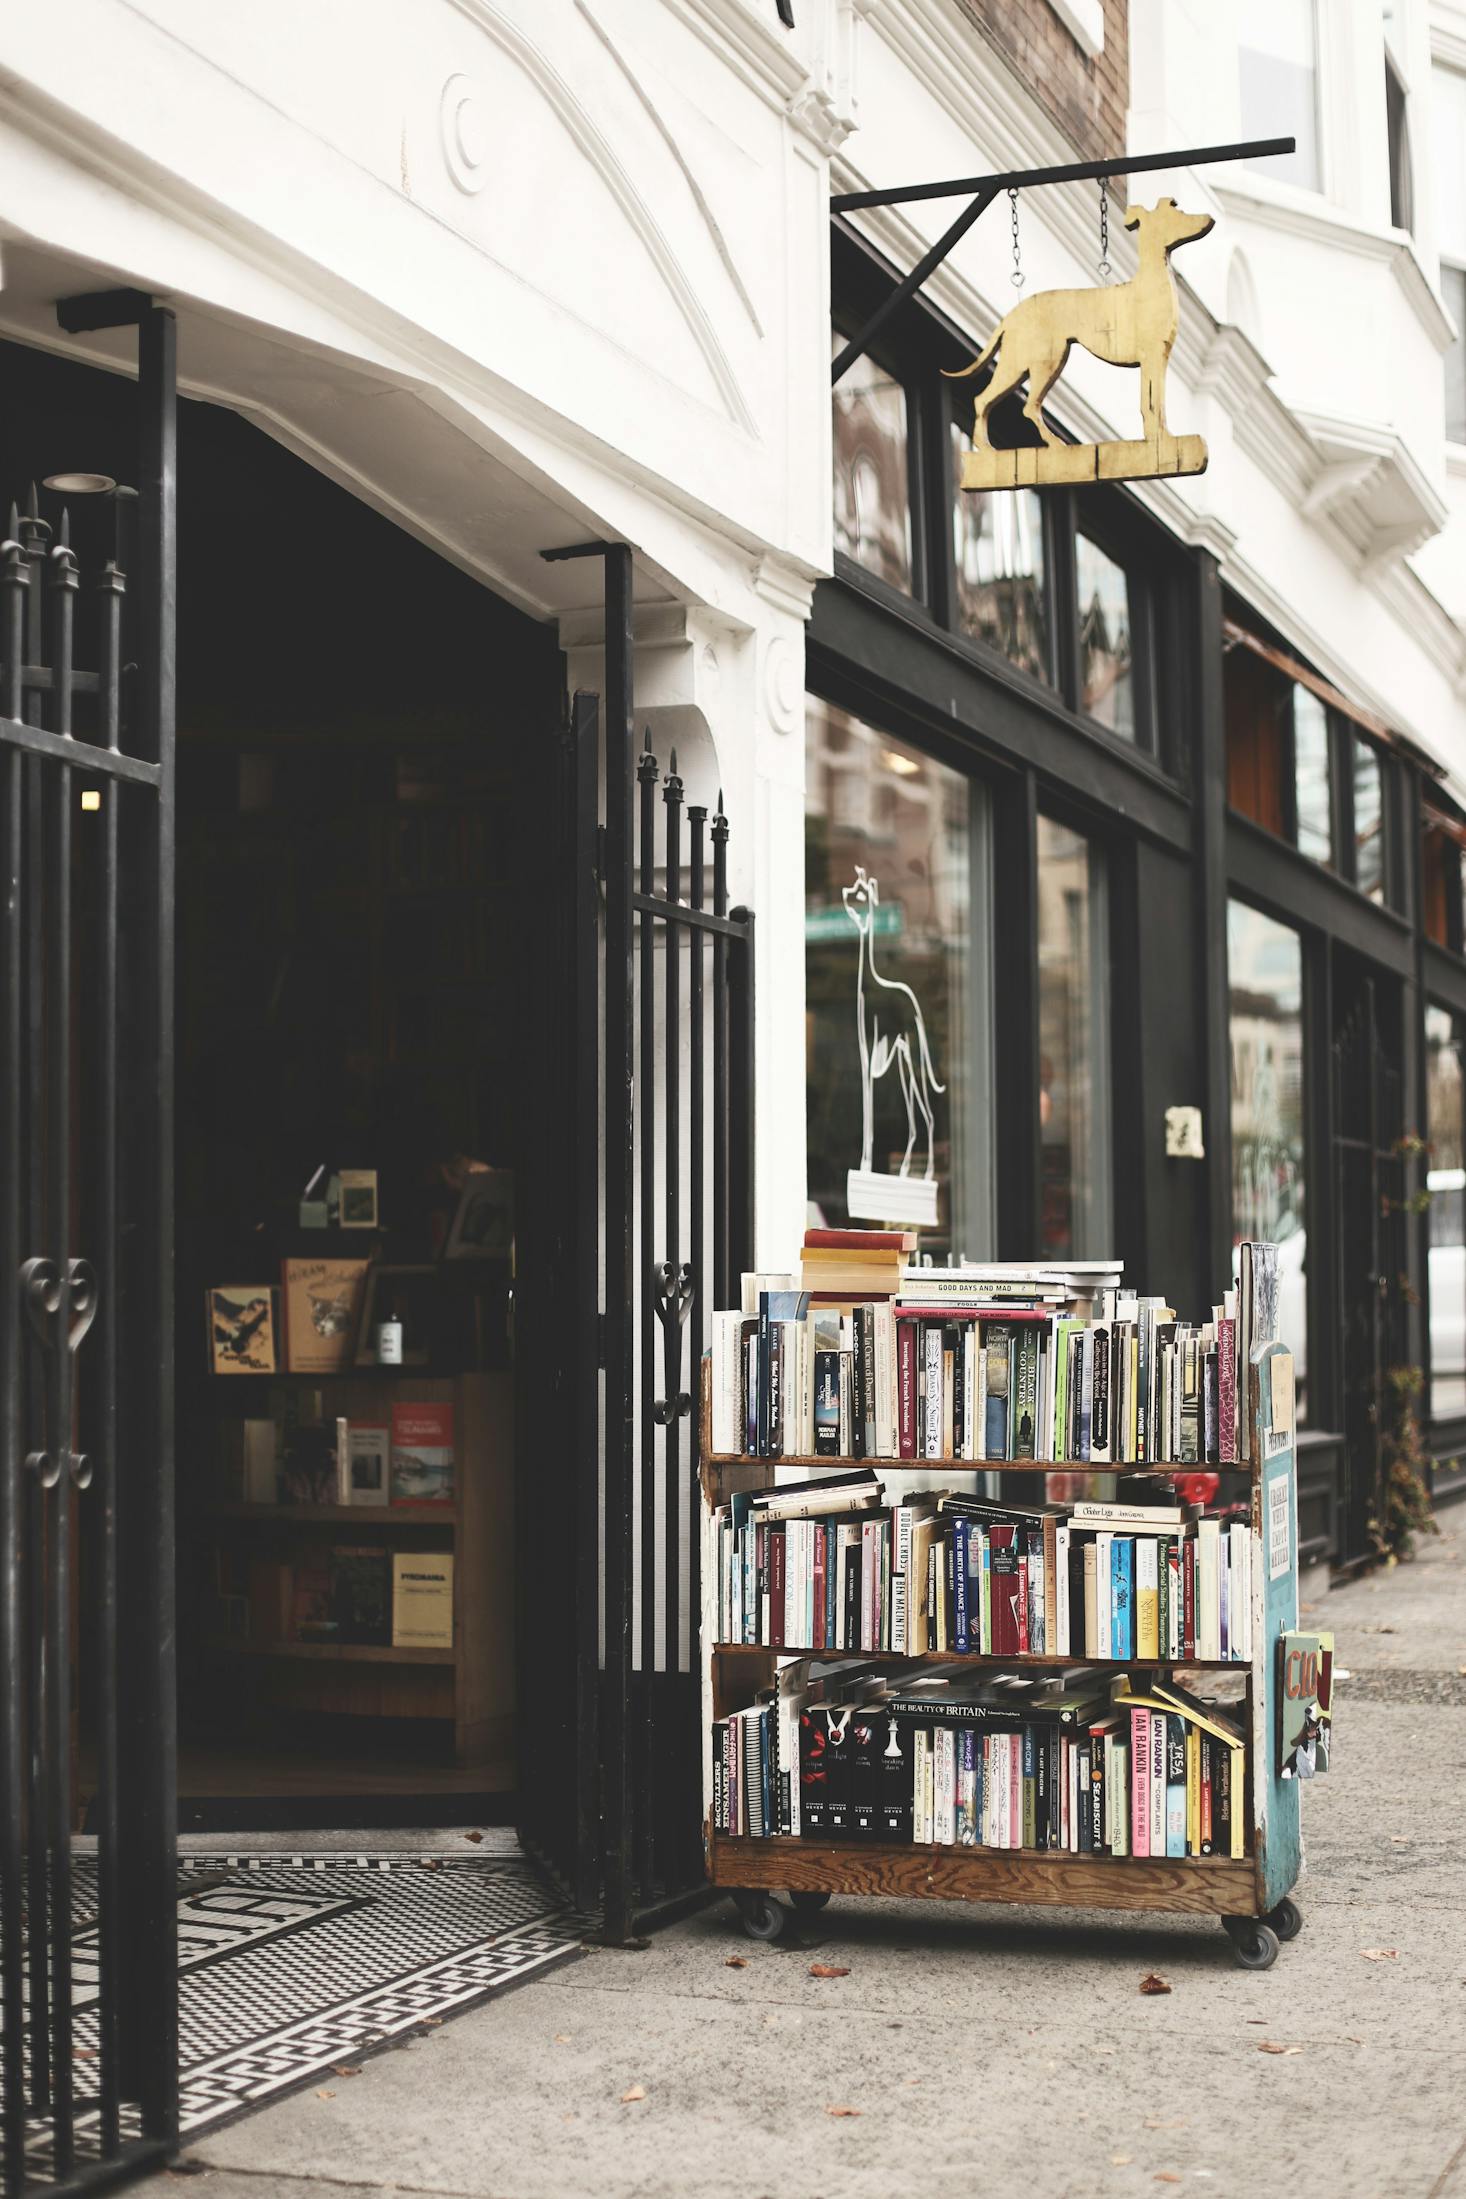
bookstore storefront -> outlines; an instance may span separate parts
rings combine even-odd
[[[834,401],[835,576],[818,589],[810,632],[806,799],[806,937],[810,1220],[846,1224],[846,1173],[863,1140],[849,917],[843,894],[858,865],[879,887],[861,968],[914,989],[932,1042],[939,1251],[979,1258],[1120,1256],[1181,1302],[1210,1303],[1229,1277],[1234,1242],[1256,1236],[1281,1245],[1282,1328],[1298,1358],[1303,1554],[1342,1564],[1368,1553],[1383,1431],[1412,1366],[1425,1370],[1440,1455],[1460,1434],[1460,1206],[1461,825],[1439,774],[1385,723],[1325,681],[1223,585],[1214,559],[1181,544],[1121,489],[968,495],[956,487],[966,430],[942,370],[961,364],[971,347],[935,310],[917,306],[836,387]],[[861,241],[836,231],[836,329],[860,326],[882,294],[883,270]],[[875,1087],[876,1164],[899,1169],[907,1128],[899,1092]],[[1422,848],[1439,881],[1422,940],[1414,918]],[[1429,1258],[1418,1210],[1429,1192]]]

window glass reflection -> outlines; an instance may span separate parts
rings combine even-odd
[[[1119,737],[1133,741],[1136,735],[1132,648],[1132,625],[1129,580],[1124,568],[1081,531],[1074,540],[1080,645],[1081,707]]]
[[[1297,932],[1234,900],[1228,910],[1233,1240],[1248,1238],[1276,1242],[1280,1248],[1279,1335],[1295,1356],[1299,1418],[1305,1417],[1307,1397],[1307,1343],[1302,950]]]
[[[1375,901],[1384,900],[1384,856],[1382,776],[1379,758],[1369,744],[1356,737],[1353,744],[1355,879],[1359,887]]]
[[[930,1062],[923,1089],[932,1109],[931,1145],[938,1192],[939,1226],[922,1230],[922,1249],[991,1258],[991,1056],[989,1043],[986,806],[969,779],[875,727],[811,696],[806,705],[806,1002],[807,1186],[811,1220],[834,1227],[848,1225],[847,1175],[861,1166],[866,1132],[861,1047],[862,1016],[868,1053],[880,1067],[871,1079],[870,1163],[877,1174],[900,1175],[912,1130],[902,1056],[920,1062],[922,1032]],[[928,1135],[918,1101],[909,1173],[924,1175]]]
[[[1048,1258],[1104,1257],[1112,1253],[1109,1079],[1108,947],[1102,851],[1078,834],[1042,816],[1038,821],[1040,1084],[1039,1104],[1042,1169],[1041,1256]]]
[[[906,392],[900,383],[867,356],[856,361],[833,390],[833,464],[834,540],[836,549],[895,587],[910,592],[913,576]],[[841,350],[846,339],[836,333],[832,350]]]
[[[971,439],[957,421],[950,422],[950,435],[956,629],[996,650],[1011,663],[1036,677],[1049,677],[1048,609],[1041,498],[1034,489],[991,493],[963,491],[960,486],[962,463]]]
[[[1295,684],[1291,690],[1294,734],[1297,841],[1298,850],[1323,864],[1333,864],[1333,839],[1331,814],[1328,712],[1321,700],[1308,688]]]

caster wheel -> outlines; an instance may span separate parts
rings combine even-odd
[[[831,1897],[829,1891],[817,1890],[795,1890],[790,1892],[789,1899],[796,1913],[816,1913],[826,1907]]]
[[[1303,1921],[1301,1913],[1295,1902],[1289,1897],[1284,1897],[1268,1915],[1266,1921],[1281,1942],[1287,1942],[1296,1938],[1301,1930]]]
[[[1238,1929],[1231,1930],[1234,1952],[1240,1965],[1249,1969],[1264,1970],[1271,1967],[1277,1958],[1280,1942],[1277,1934],[1269,1922],[1243,1920]]]
[[[757,1894],[739,1904],[740,1917],[745,1933],[752,1939],[765,1942],[775,1941],[782,1935],[787,1919],[787,1913],[779,1903],[766,1894]]]

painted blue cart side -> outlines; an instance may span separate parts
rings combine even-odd
[[[1254,1347],[1250,1382],[1255,1450],[1254,1529],[1258,1579],[1254,1585],[1252,1773],[1259,1915],[1267,1912],[1291,1892],[1302,1870],[1300,1783],[1281,1779],[1279,1691],[1280,1681],[1280,1637],[1298,1624],[1296,1450],[1293,1356],[1282,1344],[1270,1343]]]

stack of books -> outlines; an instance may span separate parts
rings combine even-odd
[[[1246,1463],[1245,1378],[1253,1345],[1277,1335],[1277,1247],[1249,1242],[1241,1247],[1240,1278],[1201,1324],[1183,1323],[1165,1301],[1119,1288],[1116,1263],[1094,1263],[1087,1274],[1072,1268],[905,1268],[899,1287],[839,1298],[808,1286],[811,1259],[829,1253],[831,1275],[857,1276],[856,1252],[843,1267],[832,1244],[807,1248],[799,1277],[748,1275],[740,1308],[714,1314],[711,1341],[712,1445],[717,1456],[943,1459],[981,1465],[1046,1461],[1061,1465]],[[880,1232],[818,1232],[819,1237],[863,1239]]]
[[[1242,1857],[1246,1851],[1246,1741],[1232,1709],[1200,1699],[1168,1676],[1113,1680],[1081,1669],[1047,1684],[1024,1674],[948,1675],[928,1669],[882,1677],[867,1666],[792,1665],[754,1705],[713,1723],[713,1830],[732,1837],[790,1837],[1136,1857]]]
[[[901,1492],[891,1503],[875,1469],[855,1467],[819,1478],[732,1496],[713,1511],[718,1641],[777,1649],[898,1654],[938,1653],[1246,1663],[1252,1655],[1253,1539],[1247,1517],[1206,1517],[1191,1503],[1126,1499],[1017,1503],[943,1490]]]

